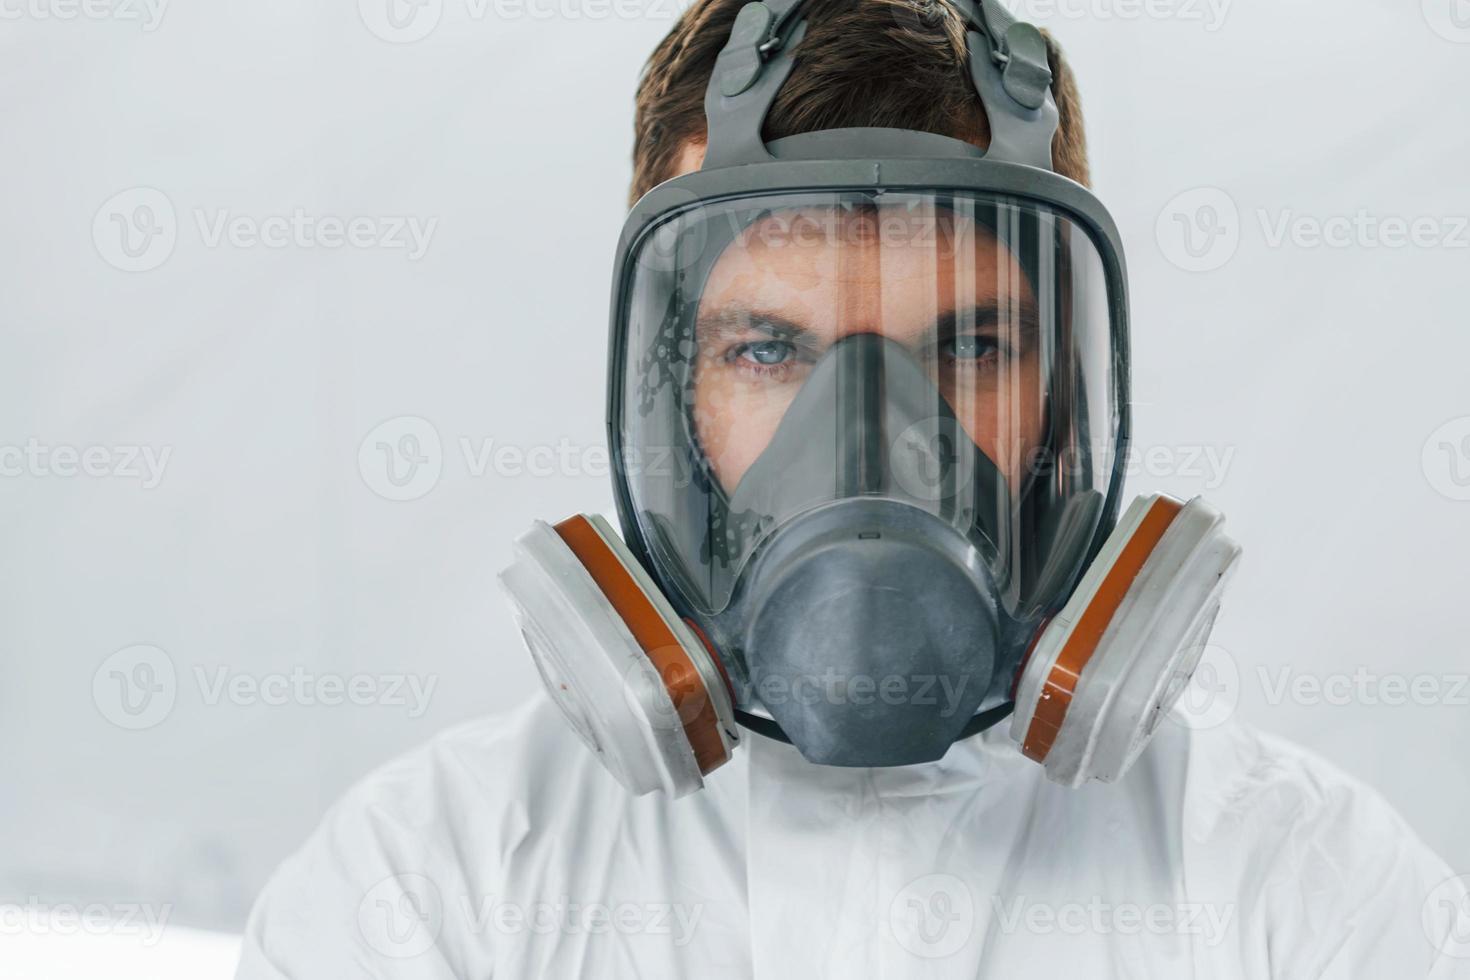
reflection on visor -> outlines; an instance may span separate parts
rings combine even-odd
[[[921,365],[971,438],[1018,486],[1023,458],[1042,440],[1041,383],[1045,353],[1039,338],[1037,298],[1015,255],[972,215],[926,206],[863,205],[790,209],[771,213],[748,226],[714,263],[699,299],[695,323],[694,415],[698,442],[723,490],[730,493],[769,442],[783,415],[821,357],[842,337],[874,333],[897,342]]]
[[[1096,247],[1069,219],[1044,207],[978,195],[852,191],[779,195],[707,205],[679,213],[644,241],[625,310],[623,437],[625,453],[647,460],[660,455],[672,465],[632,471],[629,489],[645,538],[680,579],[672,585],[697,609],[716,613],[727,603],[745,564],[772,529],[823,504],[853,496],[882,496],[942,517],[981,544],[1013,612],[1044,608],[1081,562],[1079,512],[1095,522],[1111,471],[1115,423],[1106,284]]]

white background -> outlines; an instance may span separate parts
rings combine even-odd
[[[522,0],[427,0],[394,29],[384,0],[174,0],[160,10],[122,0],[0,0],[0,268],[0,448],[96,448],[92,475],[10,454],[0,484],[0,900],[24,903],[149,903],[178,924],[237,931],[255,891],[348,783],[448,724],[523,701],[537,684],[493,581],[528,521],[611,506],[602,446],[607,290],[630,172],[631,100],[641,62],[672,23],[676,0]],[[1470,872],[1470,688],[1466,688],[1470,521],[1469,233],[1470,5],[1464,0],[1149,0],[1032,0],[1023,10],[1064,42],[1084,92],[1095,187],[1122,227],[1132,274],[1138,467],[1130,489],[1209,495],[1247,550],[1209,660],[1206,723],[1229,713],[1299,741],[1380,789],[1458,872]],[[298,211],[308,220],[367,218],[374,243],[400,217],[431,229],[427,250],[210,236],[221,217],[249,229]],[[305,678],[362,679],[391,703],[395,675],[435,686],[422,715],[403,703],[327,704],[298,693],[271,705],[248,692],[294,671]],[[393,488],[379,442],[395,453],[419,436],[418,482]],[[1345,704],[1276,692],[1292,680],[1351,684]],[[1381,223],[1421,219],[1421,243],[1390,247]],[[1311,227],[1356,218],[1344,245],[1313,243]],[[550,447],[548,457],[477,461],[486,447]],[[125,254],[118,221],[162,233]],[[1428,703],[1393,704],[1392,677],[1429,693]],[[158,481],[126,455],[169,453]],[[149,683],[155,699],[122,701],[124,678]]]

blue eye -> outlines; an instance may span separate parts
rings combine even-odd
[[[974,335],[962,335],[951,338],[943,344],[943,354],[956,360],[980,360],[998,351],[998,345],[990,339]]]
[[[777,366],[786,362],[795,352],[794,345],[784,341],[774,340],[743,344],[737,351],[737,356],[756,365],[763,367]]]

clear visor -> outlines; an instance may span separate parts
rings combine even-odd
[[[635,254],[625,317],[619,424],[632,507],[659,571],[693,608],[716,614],[728,604],[748,561],[778,528],[829,503],[856,496],[890,499],[946,521],[976,542],[1015,617],[1044,614],[1071,584],[1096,529],[1112,473],[1118,422],[1107,281],[1096,245],[1078,224],[1043,205],[978,193],[850,191],[760,196],[700,205],[677,212],[643,238]]]

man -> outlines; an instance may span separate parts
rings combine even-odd
[[[248,927],[240,977],[805,976],[1444,977],[1469,975],[1452,914],[1464,891],[1379,798],[1298,749],[1230,724],[1199,732],[1163,717],[1195,663],[1236,551],[1208,507],[1151,499],[1117,513],[1126,439],[1126,308],[1116,239],[1091,195],[1075,85],[1057,49],[986,3],[711,1],[693,6],[654,53],[638,93],[634,210],[621,252],[610,380],[623,545],[602,522],[578,518],[528,535],[506,582],[553,698],[451,732],[373,775],[338,804],[262,895]]]

